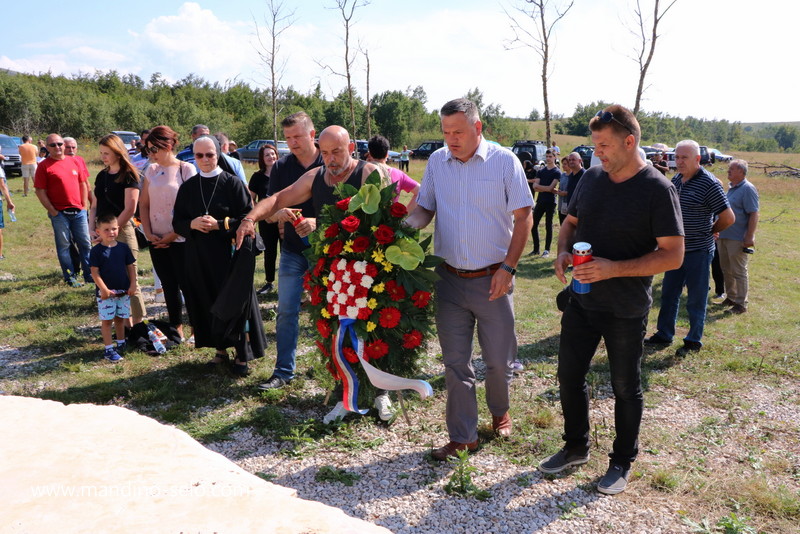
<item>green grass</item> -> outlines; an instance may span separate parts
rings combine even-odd
[[[662,350],[647,349],[643,369],[646,409],[638,463],[637,502],[669,494],[697,525],[704,518],[723,518],[734,512],[765,532],[794,533],[800,512],[800,421],[771,419],[748,398],[755,391],[766,391],[776,404],[795,409],[800,402],[800,244],[798,205],[800,198],[800,180],[768,178],[757,174],[751,178],[760,191],[762,208],[755,253],[750,262],[750,306],[747,314],[733,317],[710,305],[704,350],[682,361],[672,357],[680,342]],[[297,380],[282,390],[263,393],[254,388],[270,376],[274,359],[274,320],[266,320],[275,298],[264,301],[265,328],[271,344],[263,361],[254,364],[252,376],[238,381],[223,372],[209,374],[202,367],[213,351],[183,347],[156,358],[133,352],[116,366],[100,360],[101,344],[92,288],[71,289],[61,282],[49,221],[35,197],[21,197],[21,178],[10,181],[19,220],[4,229],[6,260],[0,261],[0,347],[15,347],[32,356],[23,358],[4,350],[0,375],[1,392],[73,403],[113,404],[126,407],[182,429],[205,444],[230,438],[237,430],[250,429],[276,442],[287,456],[307,456],[321,450],[381,449],[387,428],[366,417],[330,427],[320,424],[321,403],[332,382],[308,345],[309,318],[302,316]],[[552,262],[527,256],[520,264],[515,297],[519,354],[527,370],[511,384],[515,433],[509,440],[491,440],[482,387],[478,389],[481,409],[483,454],[498,455],[520,467],[519,486],[536,483],[535,464],[561,447],[562,422],[556,375],[560,315],[553,304],[561,285],[552,274]],[[408,395],[407,406],[412,415],[424,415],[411,430],[400,416],[388,432],[401,432],[410,444],[428,447],[432,436],[444,437],[444,379],[438,375],[429,378],[436,394],[425,402]],[[555,478],[573,477],[580,487],[590,488],[593,474],[604,471],[613,436],[613,421],[593,410],[591,434],[595,449],[588,467]],[[593,408],[611,398],[606,353],[601,344],[589,375]],[[676,428],[651,424],[647,416],[666,405],[698,409],[704,416]],[[139,259],[140,284],[146,288],[152,284],[148,252]],[[655,324],[661,282],[656,276],[650,325]],[[421,180],[425,162],[413,160],[409,174]],[[750,160],[782,161],[785,155],[756,154]],[[680,339],[688,325],[683,307],[678,325]],[[724,180],[725,168],[719,164],[711,170]],[[263,281],[262,262],[258,262],[257,282]],[[430,362],[440,361],[441,355],[430,353]],[[742,510],[730,508],[733,496]],[[574,510],[563,510],[568,517],[577,517]],[[339,483],[337,471],[327,474]]]

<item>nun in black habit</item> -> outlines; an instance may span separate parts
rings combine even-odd
[[[215,358],[208,363],[212,367],[229,362],[227,348],[236,347],[236,357],[230,368],[235,375],[244,376],[248,374],[247,361],[263,356],[266,340],[253,282],[256,255],[264,248],[258,237],[235,252],[232,242],[241,220],[252,209],[252,200],[245,184],[235,175],[227,162],[222,158],[219,143],[212,137],[204,136],[197,139],[192,146],[200,172],[182,184],[177,194],[173,216],[173,226],[176,232],[186,238],[185,252],[186,286],[183,293],[194,334],[196,347],[212,347],[216,349]]]

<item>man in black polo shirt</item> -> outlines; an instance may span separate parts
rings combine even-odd
[[[296,363],[296,351],[299,329],[299,317],[303,288],[303,276],[308,269],[308,263],[302,251],[309,245],[297,233],[306,235],[317,227],[313,203],[309,199],[297,205],[279,210],[266,221],[275,222],[284,227],[278,275],[278,310],[276,322],[276,366],[270,379],[258,388],[264,390],[283,387],[293,379]],[[284,136],[291,153],[275,163],[270,174],[268,194],[273,195],[289,187],[308,171],[324,164],[315,140],[315,131],[313,123],[307,113],[301,111],[286,117],[282,122]],[[255,206],[248,217],[256,221],[263,219],[263,204],[266,199]],[[299,217],[297,209],[304,218],[294,226],[293,222]]]
[[[538,193],[533,211],[533,225],[531,233],[533,238],[533,251],[528,255],[537,256],[540,250],[540,240],[538,232],[538,225],[542,217],[545,216],[545,245],[541,257],[548,257],[552,238],[552,230],[553,216],[555,209],[555,193],[561,177],[561,171],[555,164],[557,156],[553,149],[547,149],[545,157],[546,166],[536,172],[536,176],[531,185],[533,191]]]
[[[735,218],[719,180],[700,166],[700,152],[698,143],[692,140],[684,140],[677,144],[675,151],[676,173],[672,180],[679,194],[685,237],[685,251],[683,263],[680,268],[665,272],[662,287],[661,306],[657,323],[657,332],[645,341],[649,344],[670,344],[674,336],[680,298],[684,285],[687,289],[687,311],[689,316],[690,328],[684,340],[684,345],[675,354],[680,357],[686,356],[690,351],[699,351],[702,346],[702,338],[708,298],[709,269],[714,251],[714,234],[730,226]]]

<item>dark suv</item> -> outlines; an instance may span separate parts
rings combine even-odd
[[[545,155],[547,148],[545,141],[527,140],[517,140],[513,145],[511,149],[518,157],[523,164],[526,161],[532,161],[534,165],[536,165],[545,160]]]
[[[428,141],[422,142],[420,146],[412,151],[412,158],[419,159],[428,159],[432,153],[439,149],[445,146],[444,140],[432,140]]]
[[[0,134],[0,144],[1,152],[5,159],[2,164],[7,176],[11,177],[11,173],[21,175],[21,158],[19,154],[18,146],[13,137]]]
[[[591,165],[591,162],[594,151],[594,146],[588,145],[579,145],[572,150],[572,152],[577,152],[580,156],[582,160],[584,169],[588,169]]]

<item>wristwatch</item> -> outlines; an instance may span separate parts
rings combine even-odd
[[[509,266],[508,264],[502,263],[500,265],[500,269],[501,269],[511,274],[512,276],[516,274],[517,270],[513,267]]]

